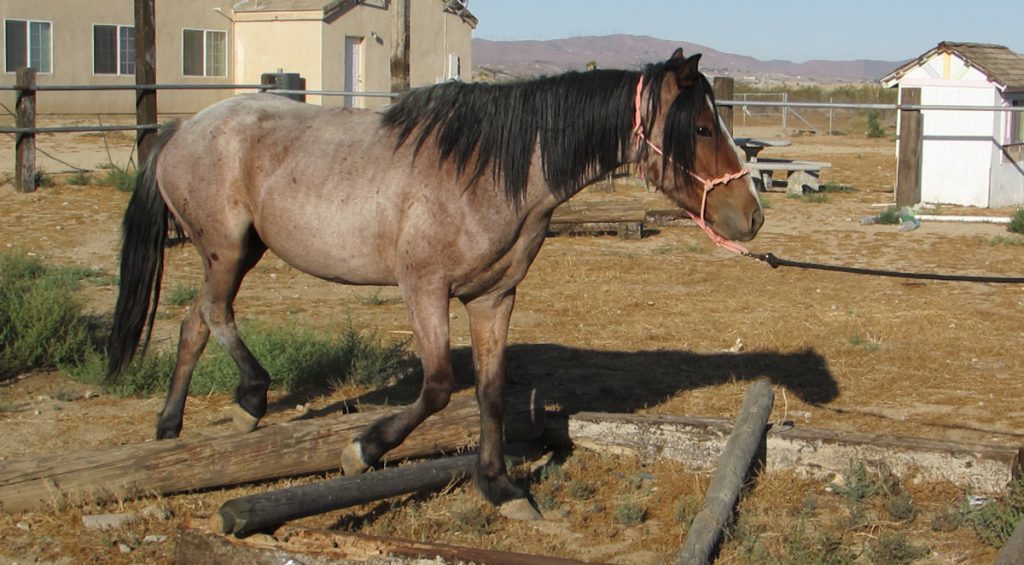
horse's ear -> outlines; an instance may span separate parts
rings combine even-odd
[[[669,62],[669,69],[675,72],[677,81],[679,88],[686,88],[693,85],[695,79],[698,73],[698,65],[702,54],[697,54],[687,58],[682,57],[682,49],[678,49]]]
[[[683,49],[679,46],[673,53],[670,58],[670,60],[673,59],[681,59],[685,58],[684,55]]]

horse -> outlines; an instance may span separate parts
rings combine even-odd
[[[765,219],[758,195],[719,116],[711,85],[698,68],[700,54],[686,58],[680,48],[668,59],[637,70],[591,70],[502,84],[451,82],[410,90],[382,111],[318,107],[267,94],[239,95],[212,105],[185,122],[166,126],[142,166],[123,220],[119,289],[108,347],[108,377],[115,380],[148,345],[159,299],[164,253],[172,226],[192,242],[204,266],[204,280],[194,306],[181,323],[176,364],[155,434],[160,439],[179,437],[191,375],[211,333],[236,362],[241,377],[234,393],[236,426],[252,432],[266,412],[269,376],[236,331],[233,303],[242,281],[268,249],[296,269],[328,281],[357,285],[398,286],[404,300],[422,368],[423,382],[418,398],[401,412],[376,421],[343,449],[340,466],[346,475],[365,472],[429,416],[446,407],[454,386],[449,330],[449,300],[457,297],[468,311],[481,433],[473,480],[485,498],[515,518],[539,518],[525,491],[509,478],[503,456],[502,428],[507,336],[517,288],[543,244],[554,209],[589,184],[625,164],[634,164],[647,183],[694,217],[714,238],[748,242]]]

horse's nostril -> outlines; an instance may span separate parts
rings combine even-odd
[[[751,232],[757,232],[763,223],[764,221],[764,215],[762,210],[759,205],[753,212],[751,219]]]

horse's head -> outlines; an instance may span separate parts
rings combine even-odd
[[[647,179],[678,205],[705,222],[718,235],[737,241],[748,241],[754,237],[763,223],[763,211],[749,174],[745,172],[732,138],[720,121],[711,86],[705,76],[698,71],[699,54],[686,58],[679,48],[667,62],[649,66],[645,71],[637,92],[638,115],[642,117],[639,167]]]

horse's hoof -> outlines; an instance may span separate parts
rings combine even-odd
[[[357,440],[349,444],[343,451],[341,458],[341,463],[342,471],[345,476],[353,476],[362,473],[368,469],[369,465],[364,461],[361,443]]]
[[[242,433],[249,433],[255,430],[259,423],[260,419],[251,415],[240,406],[236,404],[232,408],[232,414],[231,414],[233,425],[238,432]]]
[[[504,503],[499,506],[499,512],[504,516],[509,519],[526,521],[531,520],[539,520],[543,518],[539,512],[530,502],[527,498],[517,498]]]

